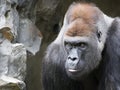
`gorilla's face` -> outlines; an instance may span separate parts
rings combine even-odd
[[[98,45],[98,41],[96,37],[97,36],[93,34],[90,38],[90,36],[88,37],[72,37],[66,36],[68,37],[64,39],[64,44],[65,50],[67,54],[67,58],[65,64],[65,68],[68,76],[73,79],[78,79],[76,80],[80,79],[88,74],[92,71],[99,65],[101,58],[101,50],[99,50]]]

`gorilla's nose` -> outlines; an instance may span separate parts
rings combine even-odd
[[[78,59],[77,57],[68,57],[68,59],[74,61]]]

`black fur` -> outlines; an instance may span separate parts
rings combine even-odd
[[[47,56],[48,55],[50,56],[45,57],[45,61],[43,61],[42,75],[43,85],[44,89],[42,90],[82,90],[82,87],[80,87],[80,83],[77,81],[71,80],[73,79],[68,78],[67,74],[65,72],[64,64],[66,59],[65,58],[62,47],[61,47],[58,45],[51,44],[48,49],[49,52],[47,52]],[[62,61],[61,59],[62,57]]]
[[[105,47],[103,51],[101,66],[99,66],[99,68],[92,72],[91,73],[84,81],[79,81],[70,79],[67,75],[65,71],[65,67],[64,66],[66,58],[62,48],[61,45],[54,44],[52,43],[49,47],[47,51],[46,56],[43,62],[42,72],[43,90],[98,90],[99,87],[99,90],[120,90],[120,19],[118,18],[116,18],[113,22],[108,33],[108,38],[107,36]]]

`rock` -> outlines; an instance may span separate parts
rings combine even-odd
[[[19,80],[15,78],[9,77],[2,75],[4,76],[0,77],[0,90],[23,90],[25,87],[25,83],[24,82]]]
[[[27,51],[34,55],[40,50],[40,46],[42,37],[39,30],[38,29],[35,25],[35,5],[37,0],[0,0],[0,90],[21,90],[25,89],[25,85],[26,86],[24,82],[26,76],[27,56]]]
[[[27,53],[26,55],[26,50],[23,44],[17,44],[19,43],[13,44],[9,42],[11,41],[5,40],[0,44],[0,80],[4,81],[5,82],[4,87],[5,89],[5,85],[9,85],[9,83],[14,84],[16,84],[20,82],[25,83],[22,81],[24,81],[26,74],[26,59]],[[2,86],[0,82],[0,87],[4,86],[3,85]],[[24,85],[22,86],[20,87],[24,87],[25,89],[25,85]],[[13,77],[14,79],[12,79]],[[15,83],[14,81],[15,80]]]
[[[20,29],[18,33],[18,40],[17,41],[24,44],[25,48],[34,55],[40,50],[41,41],[42,37],[41,39],[42,36],[40,32],[36,26],[32,23],[32,21],[26,18],[27,19],[21,19],[20,22]]]
[[[17,0],[16,2],[10,0],[0,0],[0,30],[3,30],[1,29],[7,27],[11,30],[10,31],[14,37],[14,41],[16,39],[17,35],[17,33],[19,25],[19,17],[18,13],[16,9],[17,4]],[[13,3],[14,2],[14,5],[12,5]]]

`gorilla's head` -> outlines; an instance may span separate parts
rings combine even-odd
[[[64,49],[66,53],[67,57],[65,64],[65,68],[68,76],[71,78],[76,79],[80,79],[94,70],[99,64],[101,60],[101,56],[104,45],[106,34],[104,30],[107,28],[103,26],[102,30],[101,27],[99,24],[101,23],[101,25],[106,25],[104,18],[103,18],[100,20],[98,19],[104,16],[101,13],[99,9],[92,5],[83,4],[78,4],[70,7],[70,10],[68,10],[67,15],[67,22],[68,24],[64,33],[63,40]],[[84,5],[84,7],[82,6]],[[104,31],[104,35],[103,33]]]

